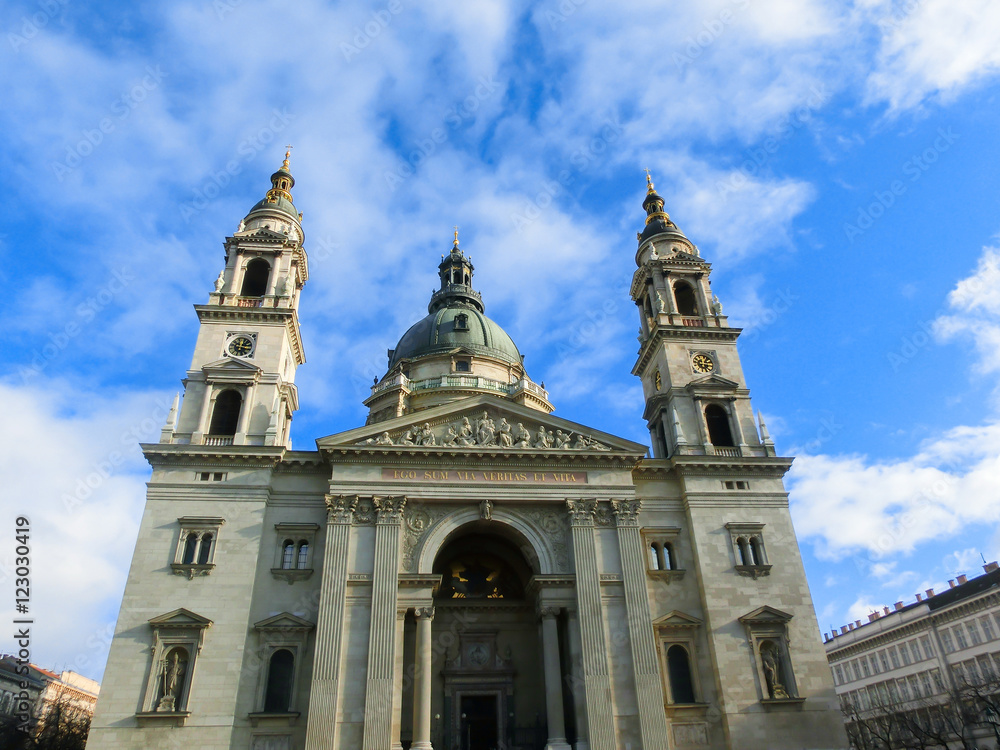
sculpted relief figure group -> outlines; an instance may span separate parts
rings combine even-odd
[[[540,425],[535,436],[521,423],[511,424],[505,417],[501,417],[498,423],[484,410],[480,417],[471,420],[467,415],[459,422],[450,424],[439,439],[428,423],[418,426],[412,426],[394,440],[387,431],[376,438],[369,438],[361,442],[365,445],[390,446],[496,447],[518,449],[588,450],[611,451],[609,447],[584,434],[568,432],[559,429],[552,431]]]

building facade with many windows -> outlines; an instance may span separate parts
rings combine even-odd
[[[985,565],[983,575],[970,579],[963,575],[950,582],[949,590],[937,593],[930,589],[906,606],[901,602],[870,614],[866,623],[857,621],[827,635],[825,644],[841,706],[848,720],[852,742],[858,747],[921,747],[915,741],[943,737],[947,746],[963,747],[963,739],[976,740],[980,749],[1000,747],[1000,571],[996,562]],[[875,734],[889,741],[878,746]]]
[[[204,750],[460,749],[587,750],[693,748],[756,750],[843,748],[847,744],[781,481],[789,466],[753,414],[736,347],[739,329],[730,327],[710,284],[711,266],[670,219],[650,181],[645,199],[646,223],[639,236],[630,290],[641,324],[635,373],[643,383],[652,448],[555,416],[548,392],[530,378],[516,344],[486,312],[458,234],[437,268],[440,285],[423,316],[389,350],[385,375],[372,386],[365,425],[317,440],[315,450],[291,450],[288,427],[299,402],[294,373],[306,359],[297,316],[309,266],[287,158],[269,190],[226,241],[226,262],[205,305],[195,306],[201,326],[184,390],[157,443],[143,446],[154,472],[88,748],[198,747]]]

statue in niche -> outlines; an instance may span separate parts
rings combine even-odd
[[[214,288],[216,292],[221,292],[223,286],[225,281],[224,274],[224,270],[219,272],[220,273],[214,283]]]
[[[446,435],[443,439],[443,445],[451,447],[455,446],[458,435],[453,426],[448,426]]]
[[[761,647],[761,656],[768,696],[773,699],[786,699],[790,697],[781,681],[782,668],[781,659],[776,647],[771,642],[765,642]]]
[[[498,430],[498,441],[500,446],[508,448],[513,446],[513,440],[511,426],[506,418],[502,418]]]
[[[519,422],[516,426],[516,431],[514,436],[515,440],[514,445],[515,448],[528,448],[531,444],[531,436],[529,431]]]
[[[467,416],[463,418],[459,428],[456,443],[461,446],[471,446],[475,444],[475,441],[473,437],[473,429]]]
[[[560,430],[556,430],[554,441],[554,447],[557,449],[569,449],[572,433],[567,434]]]
[[[492,520],[492,514],[493,502],[487,498],[482,501],[480,505],[480,509],[481,517],[485,520]]]
[[[496,428],[494,420],[488,416],[487,412],[484,411],[478,423],[477,431],[478,443],[481,446],[490,446],[496,444]]]
[[[186,660],[181,660],[181,649],[174,649],[162,662],[161,682],[162,690],[162,696],[156,708],[157,712],[176,712],[179,701],[182,679],[186,670]]]
[[[538,449],[548,449],[552,447],[552,438],[551,433],[546,433],[544,426],[540,426],[538,436],[535,442],[534,447]]]
[[[429,423],[425,423],[419,433],[419,445],[424,446],[436,446],[436,440],[434,435],[430,428]]]

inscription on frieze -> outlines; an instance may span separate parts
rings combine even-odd
[[[476,484],[586,484],[588,480],[588,473],[579,471],[566,472],[552,471],[494,471],[490,470],[438,469],[431,470],[382,467],[382,480],[418,482],[442,482]]]

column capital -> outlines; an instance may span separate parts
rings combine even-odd
[[[537,610],[539,618],[543,619],[553,618],[557,617],[562,607],[547,605],[539,606]]]
[[[377,520],[377,524],[399,524],[401,520],[402,515],[406,502],[406,496],[393,496],[385,497],[373,496],[372,500],[377,510],[378,515]]]
[[[409,610],[409,607],[397,607],[396,616],[396,620],[404,620]]]
[[[423,619],[432,620],[436,609],[432,606],[427,606],[425,607],[418,607],[414,608],[414,612],[417,619]]]
[[[593,525],[593,516],[597,506],[597,500],[581,499],[567,499],[566,503],[572,526],[588,526]]]
[[[353,513],[357,505],[359,499],[357,495],[334,495],[326,494],[325,499],[327,510],[327,523],[347,524],[351,523]]]
[[[617,527],[638,526],[638,516],[641,505],[641,501],[637,499],[625,500],[620,500],[612,499],[611,504],[614,510]]]

